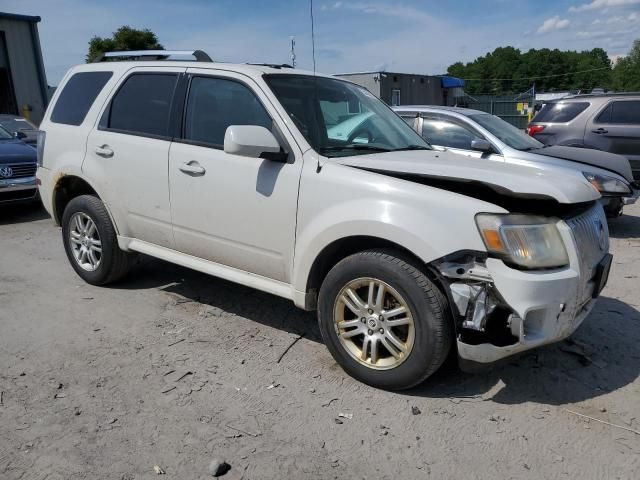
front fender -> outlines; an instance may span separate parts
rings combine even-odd
[[[307,280],[315,260],[328,245],[340,239],[356,236],[376,237],[395,243],[410,251],[426,263],[451,253],[462,250],[484,251],[485,247],[477,230],[474,217],[477,212],[506,212],[502,208],[482,201],[444,190],[380,174],[328,162],[319,172],[304,169],[301,185],[296,243],[292,281],[294,289],[301,292],[306,290]]]

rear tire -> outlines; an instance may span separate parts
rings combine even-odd
[[[351,376],[371,386],[392,390],[407,389],[419,384],[436,371],[446,359],[452,345],[453,331],[447,300],[434,283],[426,276],[417,262],[391,250],[369,250],[349,256],[334,266],[325,279],[319,292],[318,319],[324,342],[334,358]]]
[[[62,229],[63,241],[66,253],[71,265],[79,276],[88,283],[94,285],[104,285],[122,279],[128,272],[136,258],[135,254],[124,252],[118,246],[116,232],[105,206],[99,198],[91,195],[82,195],[72,199],[65,208],[62,219]]]

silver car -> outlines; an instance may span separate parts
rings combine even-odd
[[[635,202],[640,192],[639,187],[634,181],[629,161],[623,156],[590,149],[560,146],[547,146],[496,116],[481,111],[463,108],[432,106],[400,106],[393,109],[434,147],[484,160],[521,164],[545,164],[561,167],[579,169],[596,189],[600,191],[603,205],[609,217],[621,215],[623,205]]]

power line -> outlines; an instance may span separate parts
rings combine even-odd
[[[596,68],[578,71],[566,73],[541,76],[528,77],[508,78],[463,78],[463,80],[468,81],[495,81],[493,80],[502,81],[513,81],[532,80],[550,78],[557,77],[566,76],[595,71],[606,70],[606,69],[610,70],[610,67],[600,67]]]

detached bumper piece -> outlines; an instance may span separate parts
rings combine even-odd
[[[558,227],[569,254],[569,266],[558,269],[529,271],[514,269],[501,260],[467,253],[459,256],[450,256],[434,264],[448,285],[450,298],[456,318],[457,345],[461,368],[468,370],[484,365],[488,365],[515,354],[564,339],[574,333],[593,308],[595,300],[607,283],[612,257],[608,252],[608,236],[606,218],[602,208],[599,204],[582,214],[559,222]]]

